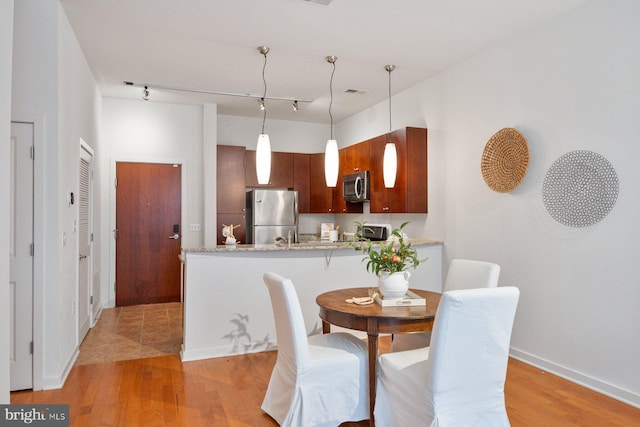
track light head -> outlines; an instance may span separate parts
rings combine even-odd
[[[144,100],[148,101],[150,97],[150,92],[147,86],[145,86],[143,90],[142,97]]]
[[[261,111],[265,111],[266,109],[265,103],[264,102],[264,98],[260,98],[256,100],[258,101],[259,107]]]
[[[298,102],[296,99],[292,104],[292,108],[294,112],[297,112],[299,108],[298,103]]]

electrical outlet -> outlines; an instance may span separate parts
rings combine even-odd
[[[190,224],[190,230],[193,231],[200,231],[201,229],[201,225],[199,224],[192,224],[194,223]]]

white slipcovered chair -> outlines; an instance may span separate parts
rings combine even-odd
[[[482,261],[461,259],[453,259],[450,265],[444,287],[444,291],[478,288],[497,287],[500,273],[500,266],[494,263]],[[391,352],[402,351],[429,346],[431,332],[418,332],[420,333],[394,334],[391,348]]]
[[[277,358],[261,408],[282,426],[337,426],[343,422],[369,419],[368,376],[368,350],[365,342],[347,333],[330,333],[307,337],[301,307],[292,281],[277,274],[269,272],[264,275],[264,281],[268,287],[275,319],[278,349]]]
[[[498,288],[461,290],[444,292],[438,307],[430,347],[381,355],[378,359],[377,395],[374,413],[376,424],[387,427],[402,426],[459,427],[493,427],[510,426],[504,400],[504,390],[511,333],[520,291],[514,287]]]

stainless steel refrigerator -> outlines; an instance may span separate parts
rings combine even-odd
[[[298,191],[259,189],[253,189],[246,192],[247,243],[260,244],[273,244],[277,237],[290,238],[292,243],[297,242],[298,230]]]

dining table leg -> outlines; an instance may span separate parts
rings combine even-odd
[[[368,338],[368,357],[369,365],[368,369],[369,375],[369,399],[370,415],[369,424],[371,427],[375,426],[374,413],[376,394],[377,363],[378,351],[378,338],[379,336],[377,320],[369,318],[368,321],[368,328],[367,332]]]
[[[322,323],[322,330],[323,334],[327,334],[331,332],[331,324],[323,320]]]

